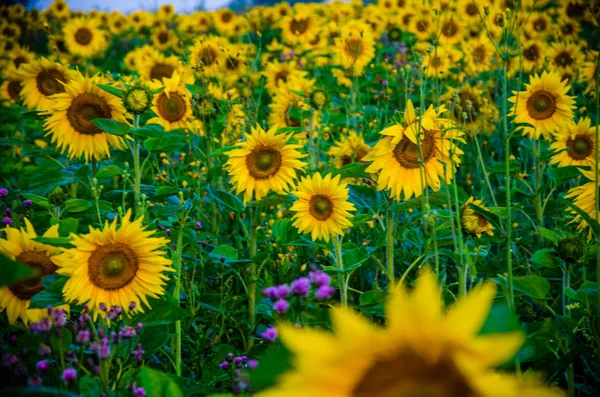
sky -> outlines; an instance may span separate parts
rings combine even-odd
[[[137,10],[154,10],[163,4],[169,3],[174,5],[177,12],[193,12],[200,3],[204,1],[205,9],[211,10],[220,8],[229,3],[231,0],[66,0],[70,8],[75,11],[89,11],[93,9],[104,11],[109,11],[118,10],[124,13],[128,13]],[[40,9],[45,9],[51,4],[53,0],[30,0],[30,5]]]

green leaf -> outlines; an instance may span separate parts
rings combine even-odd
[[[257,201],[252,201],[246,204],[247,207],[266,207],[277,206],[281,204],[287,204],[293,201],[293,198],[289,195],[273,195]]]
[[[124,97],[125,91],[109,85],[99,84],[97,84],[98,87],[105,91],[122,99]]]
[[[286,245],[293,243],[296,239],[298,235],[297,229],[292,226],[292,219],[280,219],[275,221],[272,226],[273,236],[279,244]]]
[[[574,166],[569,166],[565,167],[551,167],[547,169],[547,174],[553,182],[557,184],[573,179],[581,175],[580,167]]]
[[[370,179],[371,175],[365,172],[365,170],[368,166],[368,164],[358,163],[354,162],[332,172],[332,176],[340,175],[341,179],[348,178],[361,178]]]
[[[42,284],[45,288],[34,296],[31,300],[29,308],[45,309],[49,306],[54,307],[59,306],[64,304],[63,295],[62,291],[69,277],[58,275],[50,275],[42,278]]]
[[[530,297],[534,299],[544,299],[547,295],[550,290],[550,285],[549,281],[544,278],[540,276],[534,275],[528,275],[526,276],[517,276],[513,278],[513,286],[515,290],[520,291],[524,293]]]
[[[118,175],[121,175],[123,172],[118,166],[114,165],[109,165],[104,167],[96,173],[96,177],[99,181],[100,180],[111,178]]]
[[[166,373],[146,367],[143,367],[138,374],[138,385],[142,387],[147,391],[151,391],[151,395],[154,397],[184,397],[184,395],[176,380],[170,375]]]
[[[29,200],[34,204],[44,208],[50,208],[54,206],[49,202],[47,198],[37,195],[29,193],[22,194],[24,198]]]
[[[179,320],[183,319],[190,313],[187,311],[182,309],[172,295],[165,295],[164,299],[154,298],[148,299],[150,306],[151,307],[144,312],[132,317],[128,321],[128,323],[134,325],[141,322],[146,327],[161,325],[172,324]]]
[[[69,351],[71,346],[73,337],[71,331],[67,328],[63,328],[59,337],[54,331],[50,337],[50,345],[54,351],[62,351],[64,355]]]
[[[35,276],[35,271],[29,267],[23,264],[17,262],[1,253],[0,254],[0,269],[3,269],[0,272],[0,287],[7,285],[11,285],[16,283],[22,280]]]
[[[543,237],[555,243],[557,243],[560,239],[561,238],[559,234],[558,234],[552,230],[548,229],[538,226],[538,230]]]
[[[391,206],[391,211],[404,211],[404,210],[420,208],[427,202],[426,197],[422,196],[423,197],[414,198],[404,202],[396,203]],[[429,193],[429,204],[432,206],[440,206],[447,202],[447,196],[441,193]]]
[[[534,264],[534,269],[538,270],[542,268],[554,268],[560,266],[561,260],[555,255],[555,251],[552,249],[540,249],[535,252],[531,258],[531,262]]]
[[[26,111],[20,114],[22,119],[43,120],[42,112],[38,111]]]
[[[367,291],[360,295],[359,300],[359,308],[363,309],[379,305],[383,306],[385,303],[388,295],[386,291],[378,290],[371,290]]]
[[[76,233],[78,228],[79,220],[74,218],[66,218],[61,220],[60,219],[58,231],[59,235],[59,236],[68,237],[72,233]]]
[[[301,133],[306,131],[306,128],[302,127],[281,127],[283,128],[278,128],[277,131],[278,134],[297,133]]]
[[[189,84],[187,84],[185,85],[188,91],[194,96],[202,96],[206,93],[204,89],[203,90],[200,86]]]
[[[56,238],[52,237],[46,237],[41,236],[34,238],[33,241],[54,246],[61,247],[70,248],[74,247],[72,243],[72,239],[68,237],[60,237]]]
[[[239,147],[238,145],[228,145],[213,151],[209,156],[210,157],[218,157],[223,155],[224,153],[236,148],[240,148]]]
[[[238,254],[236,250],[232,247],[227,245],[218,245],[210,254],[210,256],[218,260],[223,256],[227,262],[232,261],[236,261],[238,258]]]
[[[176,136],[172,136],[168,137],[167,136],[160,138],[147,138],[143,144],[146,149],[150,152],[169,152],[177,150],[181,148],[185,145],[185,140],[180,137]]]
[[[109,134],[121,136],[125,136],[128,132],[131,127],[127,123],[119,122],[115,120],[109,119],[95,119],[91,122],[103,131]]]
[[[165,134],[164,127],[159,124],[149,124],[145,126],[138,128],[133,128],[130,130],[130,134],[140,136],[140,137],[155,138],[161,137]]]
[[[241,213],[245,210],[245,206],[241,199],[234,195],[225,191],[207,186],[207,190],[210,195],[217,201],[221,204],[228,208],[237,213]]]
[[[264,389],[273,385],[278,377],[291,367],[291,361],[293,354],[283,345],[277,345],[272,348],[268,349],[263,355],[259,357],[259,365],[251,374],[251,383],[255,389]]]
[[[79,382],[79,389],[84,397],[97,397],[101,395],[103,391],[102,384],[100,378],[89,375],[85,375]]]
[[[91,208],[93,206],[92,205],[89,201],[81,199],[72,199],[65,202],[65,209],[70,212],[75,213],[77,213],[85,211]]]
[[[351,221],[354,227],[358,226],[368,221],[373,219],[373,216],[368,214],[358,214],[351,219]]]

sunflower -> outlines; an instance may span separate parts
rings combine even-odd
[[[549,134],[573,122],[574,97],[566,95],[570,88],[567,83],[561,80],[559,74],[555,72],[543,72],[541,76],[537,74],[530,77],[530,83],[526,85],[526,90],[518,92],[513,91],[513,96],[507,100],[513,104],[509,116],[515,116],[514,123],[529,123],[533,128],[525,126],[517,127],[527,136],[538,140],[541,134],[547,139]]]
[[[464,22],[457,18],[456,20],[454,16],[449,17],[451,18],[446,18],[440,25],[438,37],[439,35],[439,42],[443,45],[455,45],[462,41],[464,36]]]
[[[141,10],[140,11],[136,11],[129,14],[129,23],[133,26],[135,30],[139,30],[145,27],[149,27],[153,24],[154,15],[147,11]]]
[[[354,205],[348,201],[349,193],[346,183],[340,182],[340,175],[333,177],[329,174],[324,177],[318,172],[312,177],[303,177],[298,184],[296,191],[292,192],[298,199],[289,209],[296,212],[293,225],[302,233],[310,233],[313,241],[323,238],[328,243],[331,236],[342,235],[344,229],[352,226],[350,211],[356,211]]]
[[[53,2],[46,11],[46,12],[51,14],[58,18],[65,17],[69,16],[70,12],[68,5],[65,0],[54,0]]]
[[[65,92],[65,85],[69,83],[74,73],[61,64],[49,61],[48,59],[42,57],[27,64],[22,65],[19,70],[19,74],[23,80],[23,88],[21,91],[24,105],[30,109],[45,110],[49,109],[54,103],[52,95]]]
[[[198,70],[204,75],[208,77],[214,77],[218,74],[219,68],[219,64],[225,61],[224,58],[223,48],[230,46],[226,38],[215,36],[201,36],[190,49],[190,64],[193,69]]]
[[[293,45],[311,41],[318,32],[318,23],[315,17],[308,8],[299,8],[294,15],[290,15],[283,18],[280,25],[282,29],[281,36],[283,40],[286,44]]]
[[[251,128],[251,134],[245,136],[247,141],[239,143],[239,148],[226,152],[228,159],[224,166],[231,178],[230,183],[236,186],[236,195],[244,191],[244,202],[249,202],[254,198],[259,201],[271,191],[281,194],[288,192],[297,179],[296,172],[306,168],[306,164],[299,160],[307,156],[299,151],[300,145],[288,143],[290,135],[276,133],[277,128],[273,128],[265,132],[257,123],[256,128]]]
[[[423,66],[426,67],[424,72],[427,77],[445,77],[450,75],[451,68],[455,67],[457,62],[461,59],[462,53],[451,46],[446,46],[444,47],[435,47],[427,56],[426,54],[423,60]]]
[[[354,162],[361,162],[371,149],[364,141],[364,137],[353,130],[346,136],[344,136],[330,148],[328,155],[335,158],[336,167],[340,168]]]
[[[35,275],[12,285],[0,287],[0,310],[6,309],[8,316],[9,323],[14,324],[19,318],[26,324],[39,321],[48,315],[47,309],[28,309],[32,297],[44,289],[41,283],[42,277],[56,273],[56,266],[53,261],[53,255],[58,251],[55,247],[33,241],[38,236],[28,218],[24,218],[26,227],[20,229],[8,227],[5,229],[6,239],[0,239],[0,252],[4,255],[31,268],[35,273]],[[45,232],[43,237],[58,237],[58,223]]]
[[[469,74],[475,74],[491,70],[497,65],[495,49],[488,38],[481,37],[481,38],[468,41],[465,46],[465,54],[464,61]]]
[[[583,47],[572,42],[559,42],[551,44],[548,56],[555,71],[561,73],[566,70],[572,72],[573,68],[577,68],[583,63],[581,48]]]
[[[0,86],[0,99],[8,101],[14,103],[18,101],[20,97],[20,93],[23,87],[23,83],[22,78],[14,67],[10,66],[2,72],[4,80]]]
[[[65,92],[55,94],[51,97],[56,103],[45,114],[50,115],[45,121],[45,128],[52,137],[52,143],[56,143],[59,149],[63,152],[68,149],[69,158],[84,157],[86,161],[93,159],[99,160],[105,157],[110,157],[110,147],[121,149],[124,145],[122,138],[104,132],[90,121],[97,119],[111,119],[121,122],[126,122],[125,116],[126,112],[120,99],[97,87],[97,83],[108,83],[99,76],[88,78],[77,72],[70,83],[64,86]]]
[[[238,17],[233,11],[227,8],[221,8],[215,13],[214,18],[214,25],[217,32],[222,36],[231,36],[234,32],[234,28],[237,22]]]
[[[370,27],[364,23],[359,21],[352,21],[342,28],[340,36],[335,41],[336,63],[352,71],[354,75],[358,75],[362,73],[364,69],[373,58],[375,54],[373,34]]]
[[[523,70],[526,72],[530,72],[538,70],[541,68],[545,57],[545,47],[540,41],[536,40],[525,41],[522,45],[522,52]]]
[[[457,146],[455,141],[464,142],[463,133],[456,129],[443,130],[452,125],[450,121],[438,117],[446,110],[443,106],[436,110],[431,106],[419,117],[417,117],[412,103],[409,99],[404,116],[404,126],[399,124],[387,128],[379,133],[384,136],[362,160],[367,161],[373,161],[365,171],[373,174],[377,173],[377,190],[389,189],[391,196],[398,200],[402,199],[407,200],[413,196],[418,197],[422,195],[424,188],[430,187],[437,192],[441,186],[441,180],[448,182],[452,179],[457,166],[461,161],[460,156],[463,152]]]
[[[177,40],[175,33],[167,26],[162,24],[160,26],[154,29],[152,35],[152,41],[155,47],[160,50],[166,50],[170,48]]]
[[[527,23],[523,30],[530,39],[535,39],[542,40],[546,38],[551,34],[553,29],[553,25],[551,19],[547,13],[537,12],[533,12],[530,16]]]
[[[265,86],[271,95],[275,95],[277,93],[279,85],[287,83],[289,79],[296,77],[305,77],[307,73],[297,68],[296,63],[290,62],[280,62],[276,61],[267,64],[263,73],[266,78],[266,82]]]
[[[478,335],[490,310],[495,294],[495,286],[488,281],[454,303],[444,314],[442,292],[432,271],[424,270],[417,281],[415,289],[410,293],[403,284],[398,285],[389,296],[386,306],[387,328],[378,327],[352,310],[339,308],[332,310],[334,334],[321,330],[299,328],[293,325],[282,324],[277,327],[282,341],[293,354],[291,370],[282,374],[273,388],[257,395],[257,397],[284,397],[324,396],[333,397],[448,396],[513,397],[522,396],[555,397],[564,395],[558,390],[548,388],[527,377],[522,381],[514,375],[503,372],[494,372],[494,368],[504,363],[514,356],[525,341],[521,332],[513,332]]]
[[[594,166],[595,162],[595,156],[596,136],[595,132],[596,128],[591,126],[591,120],[588,118],[582,118],[575,124],[571,124],[555,132],[554,133],[555,142],[551,144],[551,148],[559,152],[553,156],[550,161],[553,164],[558,164],[559,167],[572,166]]]
[[[71,54],[80,56],[84,58],[89,58],[105,50],[108,44],[105,34],[99,27],[100,23],[98,19],[91,19],[78,18],[69,20],[64,26],[63,31],[66,45]]]
[[[499,119],[499,113],[498,109],[492,102],[483,86],[483,82],[479,81],[476,85],[472,86],[467,83],[462,84],[455,92],[449,92],[442,97],[443,100],[452,101],[452,107],[451,118],[459,125],[463,126],[467,132],[472,133],[476,131],[490,135],[494,134],[495,128],[495,124]]]
[[[597,173],[594,169],[597,167],[593,167],[589,170],[579,169],[583,176],[590,181],[580,186],[577,186],[570,189],[564,197],[568,199],[573,199],[573,204],[581,210],[597,221],[600,221],[600,213],[596,212],[596,181]],[[577,229],[581,231],[589,229],[588,238],[589,240],[592,236],[592,231],[587,221],[578,213],[573,208],[569,211],[575,215],[573,220],[569,223],[578,223]]]
[[[301,127],[305,124],[305,120],[299,118],[304,111],[310,110],[311,106],[305,100],[308,95],[303,97],[298,93],[307,91],[307,87],[304,79],[299,79],[295,80],[290,80],[287,85],[283,85],[279,88],[270,105],[271,112],[269,116],[269,125],[274,126],[278,125],[281,127]]]
[[[11,64],[17,69],[22,65],[30,62],[34,60],[36,56],[35,53],[24,47],[17,45],[5,54]]]
[[[176,70],[180,73],[183,73],[183,68],[179,59],[177,56],[166,56],[156,50],[152,50],[150,53],[136,61],[137,70],[140,76],[150,81],[156,80],[161,81],[165,78],[171,78]]]
[[[178,73],[174,72],[172,78],[163,78],[162,83],[164,90],[154,96],[152,109],[157,116],[147,121],[148,124],[159,124],[163,126],[166,131],[181,128],[185,128],[188,122],[192,121],[193,115],[191,101],[191,96],[185,87],[186,82],[182,80],[182,76]]]
[[[461,209],[460,216],[460,220],[463,233],[480,238],[483,234],[487,234],[493,237],[493,225],[483,216],[475,211],[471,206],[471,204],[483,209],[484,210],[488,210],[488,208],[484,206],[482,201],[474,198],[475,197],[470,197],[464,204]]]
[[[175,9],[173,5],[168,3],[167,4],[163,4],[157,11],[156,15],[157,19],[158,19],[162,21],[167,21],[172,19],[175,15]]]
[[[88,235],[71,235],[74,247],[57,256],[55,262],[58,266],[57,273],[70,276],[63,289],[63,295],[68,302],[76,302],[89,305],[96,315],[100,312],[99,307],[102,303],[109,307],[120,306],[126,314],[130,311],[130,303],[135,302],[135,311],[143,311],[140,301],[149,307],[147,297],[157,298],[162,295],[168,278],[163,272],[172,271],[171,260],[165,258],[166,252],[160,249],[169,242],[164,237],[152,237],[153,233],[142,226],[143,216],[131,222],[131,209],[122,218],[121,226],[117,229],[117,218],[110,225],[107,220],[102,230],[91,227]]]

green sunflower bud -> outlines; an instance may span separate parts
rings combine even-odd
[[[561,239],[558,243],[557,251],[561,259],[568,263],[576,262],[577,260],[581,258],[584,252],[585,246],[582,240],[576,237],[566,237],[568,238]]]
[[[149,109],[152,104],[153,95],[150,90],[144,87],[140,86],[132,86],[125,92],[123,101],[126,109],[131,113],[136,114],[140,114],[144,112]]]
[[[66,201],[66,197],[62,190],[60,186],[57,186],[53,191],[49,193],[48,198],[51,204],[55,206],[59,206]]]
[[[316,90],[311,93],[310,97],[310,101],[313,107],[317,109],[322,109],[328,103],[329,99],[329,98],[325,91],[321,90]]]

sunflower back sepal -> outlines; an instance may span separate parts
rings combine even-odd
[[[96,86],[109,93],[119,98],[123,99],[125,92],[125,91],[115,87],[109,85],[101,84],[96,84]]]

